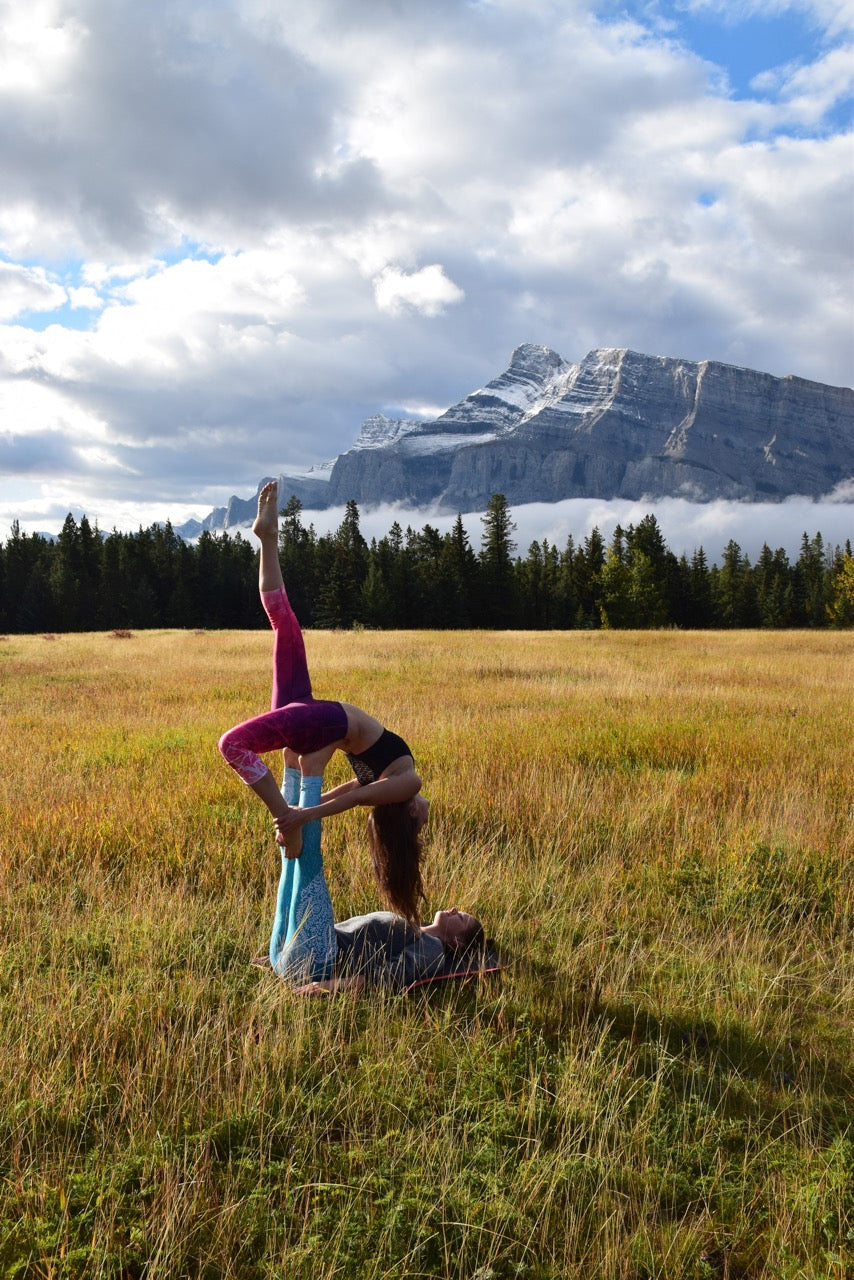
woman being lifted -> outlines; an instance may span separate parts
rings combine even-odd
[[[273,815],[277,836],[287,858],[299,857],[304,824],[359,806],[372,806],[368,828],[373,867],[379,886],[393,908],[408,921],[418,922],[418,901],[423,895],[420,867],[421,842],[419,833],[427,819],[428,807],[408,744],[364,710],[344,702],[319,700],[313,697],[302,634],[286,593],[279,562],[277,484],[269,481],[259,493],[257,518],[252,528],[260,542],[259,591],[274,633],[272,709],[229,730],[218,741],[221,754],[246,784],[252,788]],[[303,784],[299,807],[289,804],[260,755],[276,749],[284,750],[286,767],[298,764]],[[323,770],[337,749],[346,754],[356,778],[321,794]]]

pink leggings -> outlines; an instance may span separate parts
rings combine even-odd
[[[345,737],[347,729],[347,717],[340,702],[313,699],[302,632],[282,586],[274,592],[261,592],[261,600],[274,632],[273,673],[271,711],[241,723],[223,734],[218,744],[222,756],[249,786],[260,780],[268,771],[259,754],[287,747],[300,754],[317,751]]]

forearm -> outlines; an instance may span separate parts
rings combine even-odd
[[[321,803],[328,801],[336,797],[341,796],[358,789],[361,786],[357,779],[351,779],[323,793],[321,797]]]
[[[410,771],[404,774],[395,775],[364,785],[344,784],[327,793],[317,805],[286,809],[283,815],[280,808],[274,808],[277,798],[270,793],[269,801],[262,795],[275,817],[279,834],[285,834],[314,820],[321,820],[359,806],[372,806],[407,802],[414,797],[420,789],[420,778]],[[283,803],[280,795],[277,800],[280,807]]]
[[[310,808],[301,810],[301,815],[305,815],[305,821],[326,818],[341,813],[365,803],[360,794],[364,789],[357,782],[354,787],[348,783],[321,797],[320,803]]]
[[[321,803],[311,810],[311,817],[322,819],[358,806],[372,806],[405,802],[412,799],[420,789],[421,784],[419,776],[410,771],[404,774],[393,775],[362,786],[356,779],[336,788],[321,797]]]

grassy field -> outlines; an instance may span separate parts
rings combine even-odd
[[[285,1277],[289,1280],[582,1280],[849,1280],[854,1246],[854,977],[852,973],[852,636],[839,633],[308,633],[316,694],[366,705],[413,743],[432,807],[427,868],[430,908],[456,904],[480,914],[511,962],[502,977],[415,995],[302,1000],[247,962],[269,936],[279,859],[265,813],[215,751],[220,731],[268,706],[268,634],[156,631],[123,638],[104,634],[0,640],[0,879],[0,1274],[5,1277]],[[325,824],[326,869],[339,916],[377,908],[359,814]]]

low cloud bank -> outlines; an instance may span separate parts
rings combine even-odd
[[[573,499],[554,504],[534,503],[511,507],[517,553],[525,556],[533,540],[545,540],[563,549],[570,534],[578,544],[596,527],[608,542],[618,522],[624,528],[654,514],[668,546],[676,554],[689,556],[702,545],[709,562],[719,561],[726,544],[732,539],[754,561],[765,542],[774,550],[781,546],[792,559],[797,557],[804,532],[811,538],[818,532],[831,547],[854,539],[854,502],[793,498],[775,505],[719,501],[702,505],[678,499],[630,502],[625,500]],[[201,519],[198,508],[162,503],[127,506],[105,503],[100,511],[61,504],[38,503],[30,510],[0,501],[0,540],[8,539],[13,518],[19,517],[23,531],[57,533],[70,509],[77,521],[85,514],[106,533],[113,528],[131,530],[171,520],[174,527],[191,518]],[[366,540],[385,537],[394,521],[420,532],[427,523],[444,533],[454,525],[457,515],[439,515],[428,510],[389,505],[360,511],[360,528]],[[304,526],[313,525],[318,535],[334,532],[344,519],[344,507],[303,511]],[[461,515],[473,549],[480,550],[483,529],[481,512],[465,512]],[[248,528],[240,528],[241,535],[255,541]]]
[[[624,500],[574,499],[554,504],[534,503],[511,508],[518,554],[525,555],[533,540],[547,540],[563,549],[570,534],[578,544],[596,527],[608,542],[617,525],[637,524],[647,514],[654,514],[669,548],[676,554],[689,556],[702,545],[709,561],[717,561],[728,542],[733,539],[750,558],[755,560],[765,542],[774,550],[780,547],[796,559],[804,531],[811,537],[820,532],[826,543],[844,545],[846,539],[854,539],[854,504],[794,498],[779,504],[756,504],[721,501],[702,505],[678,499],[632,502]],[[360,512],[360,529],[368,541],[385,536],[395,519],[405,531],[408,525],[418,532],[428,523],[444,532],[453,527],[456,517],[390,506]],[[318,534],[334,531],[343,520],[344,508],[303,512],[304,525],[313,524]],[[463,513],[463,521],[473,547],[479,551],[483,526],[480,513]]]

